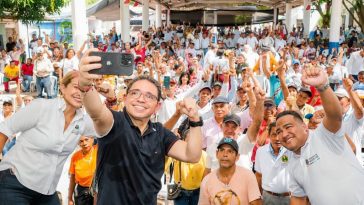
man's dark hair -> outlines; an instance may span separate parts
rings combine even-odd
[[[223,56],[224,52],[224,49],[218,49],[216,53],[216,56],[219,57]]]
[[[275,127],[276,127],[276,122],[273,122],[269,124],[268,127],[268,135],[272,134],[271,133],[272,128]]]
[[[291,110],[287,110],[285,111],[284,111],[278,114],[276,118],[276,121],[278,121],[278,119],[287,115],[290,115],[302,122],[304,122],[302,117],[301,114],[295,111]]]
[[[150,83],[154,84],[157,89],[158,93],[158,96],[157,97],[159,102],[161,98],[161,87],[159,83],[154,79],[149,76],[144,75],[140,75],[142,76],[139,76],[133,79],[130,83],[128,87],[127,86],[126,94],[128,94],[130,89],[134,83],[141,80],[145,80],[150,82]]]

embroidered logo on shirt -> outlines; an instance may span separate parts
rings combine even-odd
[[[283,155],[281,159],[283,163],[288,163],[288,156],[287,155]]]
[[[316,154],[312,156],[305,160],[305,162],[307,166],[311,165],[319,160],[321,158]]]
[[[79,127],[79,125],[75,125],[74,130],[73,128],[72,133],[76,134],[76,135],[80,134]]]

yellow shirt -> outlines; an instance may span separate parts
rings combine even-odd
[[[69,173],[75,175],[75,182],[81,186],[86,187],[90,187],[92,183],[93,178],[96,168],[97,149],[97,145],[96,144],[88,154],[84,156],[81,150],[76,152],[72,157],[70,166]]]
[[[6,77],[12,79],[18,77],[19,75],[19,70],[20,70],[18,66],[13,66],[15,67],[11,68],[10,65],[7,65],[4,69],[5,78]]]
[[[273,72],[276,70],[276,65],[277,67],[278,63],[275,58],[275,57],[272,52],[270,52],[268,53],[269,57],[269,61],[270,71]],[[260,68],[261,62],[260,64],[261,59],[260,57],[256,64],[253,68],[253,72],[261,73],[260,72]],[[263,74],[262,72],[261,74]]]
[[[181,179],[181,185],[183,189],[190,190],[198,189],[199,188],[202,181],[203,175],[205,169],[206,161],[206,152],[202,150],[202,154],[199,162],[194,164],[190,163],[180,162],[174,159],[170,158],[169,157],[166,163],[166,171],[169,171],[169,166],[173,159],[174,164],[174,168],[173,172],[174,178],[175,183],[179,183],[180,176],[179,167],[181,163],[181,170],[182,174]]]

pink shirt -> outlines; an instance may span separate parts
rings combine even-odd
[[[217,170],[212,171],[211,173],[204,178],[201,184],[200,191],[199,201],[199,205],[218,205],[222,204],[237,205],[249,205],[250,202],[260,199],[261,196],[257,181],[253,172],[242,167],[236,166],[235,172],[230,181],[230,182],[227,186],[219,180],[216,174]],[[224,201],[226,203],[220,203]]]

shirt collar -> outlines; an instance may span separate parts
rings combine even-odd
[[[66,109],[66,105],[67,107],[65,100],[63,98],[59,98],[61,99],[58,99],[59,105],[58,104],[58,109],[62,112],[64,112]],[[84,114],[85,114],[83,110],[81,109],[83,108],[79,108],[77,109],[76,110],[76,114],[74,118],[74,120],[78,120],[82,118],[83,118]]]
[[[130,126],[138,130],[139,132],[139,134],[141,134],[139,128],[133,124],[133,123],[127,111],[126,110],[125,106],[123,109],[123,112],[127,121]],[[148,122],[147,129],[143,134],[143,136],[147,135],[155,131],[156,131],[156,130],[151,121],[150,119]]]
[[[275,155],[274,152],[274,150],[271,144],[270,142],[268,151],[274,159],[276,159],[284,152],[285,148],[283,147],[284,146],[280,147],[278,154],[279,155]]]

